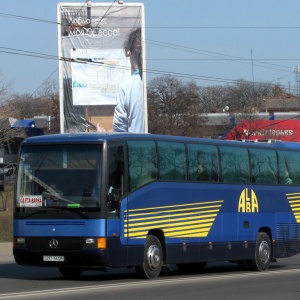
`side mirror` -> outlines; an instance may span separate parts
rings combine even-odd
[[[109,201],[110,202],[117,202],[119,201],[120,193],[120,189],[112,189],[108,195]]]

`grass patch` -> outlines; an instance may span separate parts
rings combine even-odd
[[[3,242],[12,242],[13,236],[13,196],[14,194],[13,185],[8,185],[5,189],[4,191],[0,191],[0,243]]]

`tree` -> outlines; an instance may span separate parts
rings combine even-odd
[[[9,99],[11,87],[12,83],[10,82],[5,81],[1,72],[0,73],[0,105],[4,102],[5,102]]]
[[[51,125],[50,129],[47,133],[56,133],[60,132],[59,100],[58,87],[55,81],[46,81],[43,85],[42,89],[37,93],[37,96],[33,97],[33,95],[25,94],[20,95],[16,94],[11,95],[9,99],[2,103],[2,112],[4,116],[13,117],[16,119],[32,119],[36,116],[51,116]]]
[[[14,138],[17,137],[24,138],[24,130],[17,130],[10,128],[14,117],[18,115],[19,111],[19,107],[14,105],[10,105],[10,101],[12,96],[11,93],[11,83],[4,80],[0,73],[0,151],[3,151],[4,147],[10,145]]]
[[[275,92],[278,90],[274,84],[266,82],[255,83],[241,79],[238,79],[233,84],[222,86],[211,86],[198,88],[200,89],[200,101],[203,112],[208,113],[220,113],[224,112],[226,106],[230,109],[226,112],[233,113],[255,113],[261,110],[261,107],[265,107],[264,99],[268,97],[273,97]]]
[[[210,86],[206,87],[199,87],[199,91],[200,103],[201,108],[204,113],[222,113],[225,107],[228,106],[228,102],[227,91],[223,86]]]
[[[184,83],[176,78],[168,75],[150,80],[148,87],[148,106],[149,132],[154,133],[191,136],[200,136],[202,133],[203,116],[202,118],[199,103],[199,87],[193,82]]]

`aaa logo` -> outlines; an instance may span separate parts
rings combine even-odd
[[[248,188],[247,188],[243,190],[240,195],[238,208],[238,212],[249,213],[258,212],[259,210],[258,202],[257,197],[254,191],[250,189],[249,191]]]

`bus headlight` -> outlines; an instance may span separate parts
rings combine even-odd
[[[85,244],[88,245],[95,245],[96,242],[94,238],[88,238],[85,240]]]
[[[13,244],[14,248],[25,248],[26,246],[25,238],[21,237],[17,237],[19,238],[14,238],[13,240]]]
[[[85,241],[85,248],[93,248],[102,249],[106,249],[106,238],[86,238]]]
[[[96,247],[96,239],[94,238],[87,238],[86,237],[85,242],[84,248],[89,249],[97,248]]]

